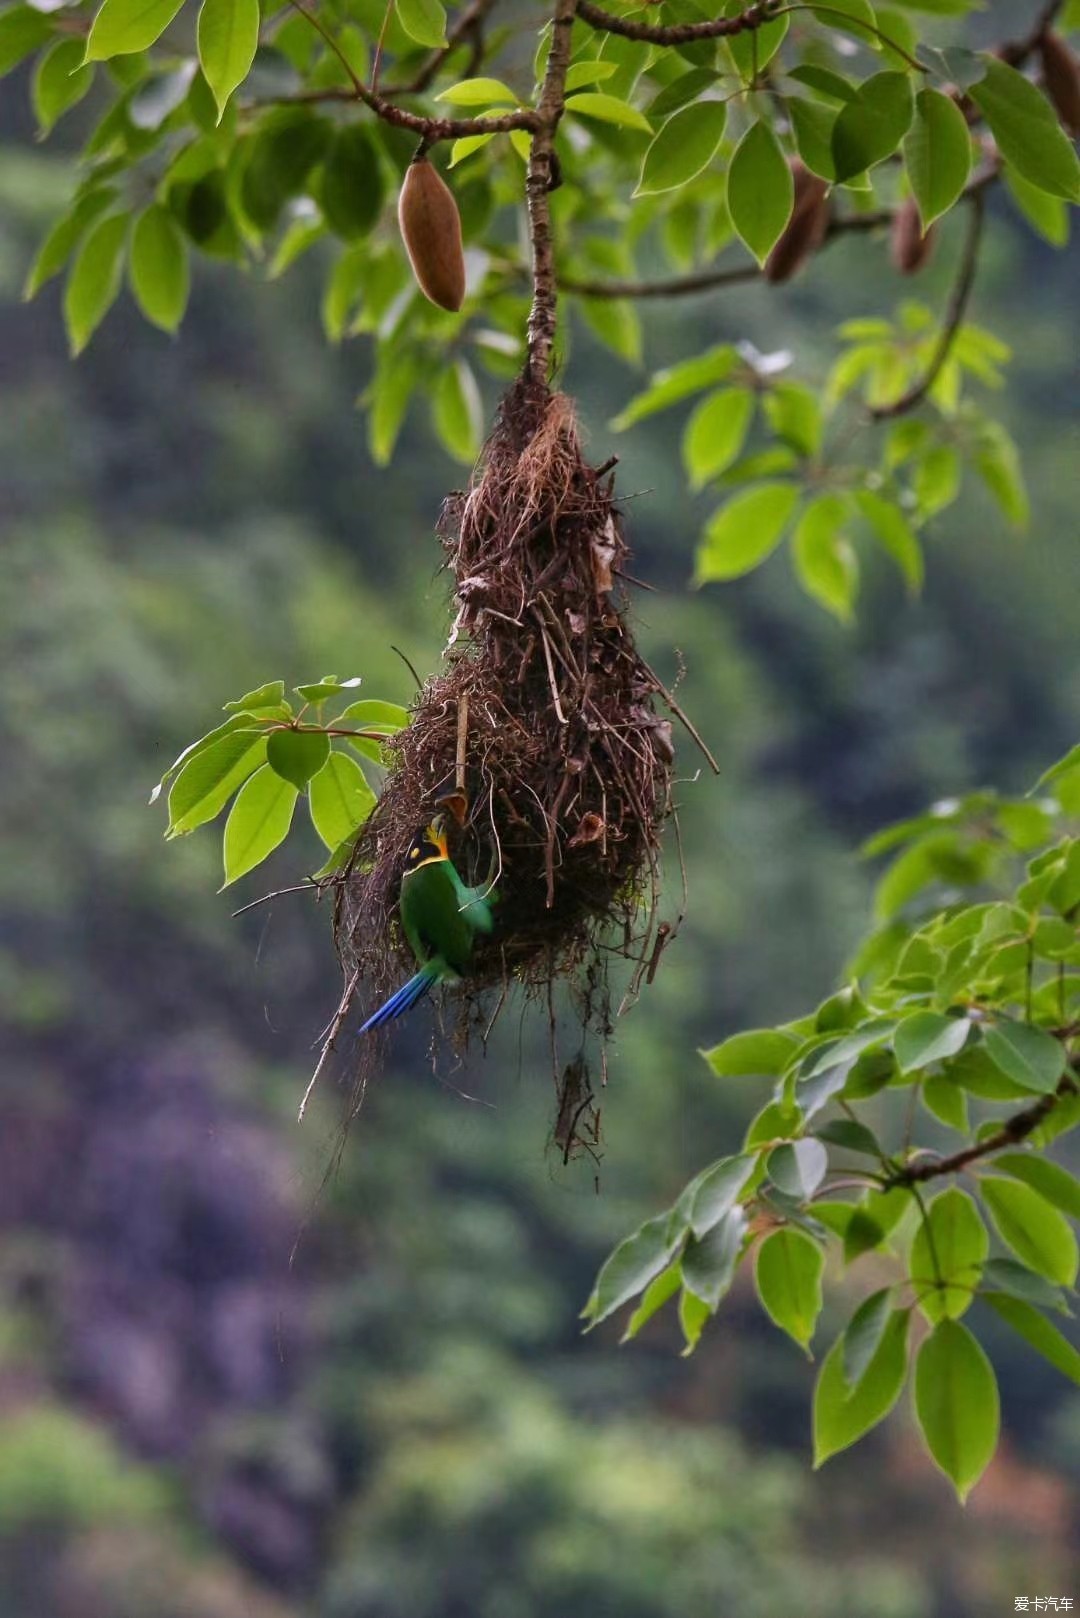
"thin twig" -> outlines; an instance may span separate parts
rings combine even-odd
[[[664,685],[651,667],[643,662],[642,666],[653,682],[657,692],[663,699],[674,716],[680,721],[697,745],[708,763],[714,774],[720,775],[719,765],[693,723],[683,710],[672,693]]]
[[[448,31],[445,44],[434,51],[425,64],[408,84],[388,87],[383,91],[384,95],[420,94],[428,88],[453,50],[471,34],[480,39],[480,25],[498,0],[472,0]],[[474,61],[467,76],[472,76],[480,61]]]
[[[231,913],[231,918],[234,919],[263,904],[290,893],[304,891],[321,892],[321,884],[309,876],[304,882],[267,893],[248,903]]]
[[[870,408],[870,417],[876,421],[894,418],[910,411],[923,402],[946,364],[965,314],[975,280],[984,218],[983,190],[979,189],[970,194],[968,229],[957,275],[946,310],[939,338],[923,375],[894,402]]]
[[[975,1144],[944,1158],[931,1158],[907,1165],[890,1175],[884,1182],[884,1189],[915,1185],[948,1174],[960,1172],[974,1162],[1025,1140],[1052,1111],[1060,1099],[1077,1091],[1076,1078],[1069,1074],[1062,1078],[1055,1091],[1005,1121],[999,1130]]]
[[[300,1104],[297,1121],[302,1122],[310,1098],[323,1069],[333,1049],[337,1035],[349,1012],[359,979],[359,967],[357,967],[346,987],[323,1044],[319,1059]]]
[[[609,13],[589,0],[579,0],[578,15],[593,28],[637,41],[676,46],[699,40],[733,36],[759,27],[768,21],[773,8],[769,1],[752,5],[736,16],[686,24],[652,25]]]

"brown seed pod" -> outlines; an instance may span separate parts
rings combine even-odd
[[[459,212],[452,192],[426,157],[418,155],[408,167],[399,198],[398,217],[402,235],[417,282],[426,296],[441,308],[456,312],[462,307],[465,291],[465,268]]]
[[[1066,41],[1058,34],[1048,31],[1040,39],[1039,49],[1044,83],[1048,95],[1058,113],[1063,126],[1073,137],[1080,138],[1080,62]]]
[[[789,280],[809,257],[813,256],[824,240],[829,224],[828,183],[810,172],[797,158],[790,164],[794,185],[794,200],[792,213],[787,225],[767,258],[763,272],[766,279],[776,285]]]
[[[893,264],[900,273],[907,275],[916,274],[925,267],[932,255],[936,239],[934,224],[923,234],[919,212],[914,199],[908,196],[900,205],[893,216],[890,243],[890,253]]]

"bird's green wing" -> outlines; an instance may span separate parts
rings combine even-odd
[[[402,879],[400,902],[401,921],[408,941],[418,961],[423,964],[436,955],[441,956],[456,974],[465,975],[471,955],[473,938],[476,928],[463,909],[459,892],[460,882],[451,862],[433,860],[407,872]]]

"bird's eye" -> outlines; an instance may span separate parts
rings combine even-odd
[[[421,851],[418,845],[414,845],[411,849],[409,855],[410,860],[417,860]]]

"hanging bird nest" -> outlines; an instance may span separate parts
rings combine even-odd
[[[416,969],[395,914],[408,845],[450,793],[462,824],[448,817],[451,855],[466,882],[497,889],[495,932],[477,940],[469,979],[460,987],[464,1027],[484,992],[517,984],[547,993],[556,980],[567,979],[580,991],[586,1020],[606,1032],[609,1019],[597,965],[617,952],[647,972],[657,947],[660,837],[671,811],[672,725],[656,698],[684,717],[637,651],[627,622],[622,578],[628,554],[609,469],[590,469],[583,457],[572,402],[524,380],[506,395],[469,492],[448,498],[439,527],[453,579],[456,613],[443,671],[426,682],[414,705],[410,725],[389,744],[389,773],[338,894],[335,935],[347,984],[364,985],[373,1005]]]

